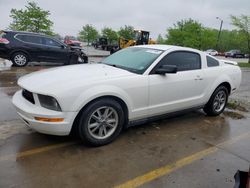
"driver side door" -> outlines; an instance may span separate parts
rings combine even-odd
[[[151,72],[149,76],[149,115],[151,116],[160,115],[166,113],[182,110],[189,108],[195,107],[201,105],[205,90],[206,86],[204,78],[203,70],[201,68],[201,58],[200,54],[189,51],[175,51],[171,52],[164,57],[162,59]],[[155,71],[158,68],[163,65],[173,65],[177,66],[177,73],[173,73],[162,75],[156,74]]]

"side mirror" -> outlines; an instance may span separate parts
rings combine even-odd
[[[167,73],[173,74],[177,72],[177,66],[175,65],[164,65],[160,66],[160,67],[156,69],[155,73],[157,74],[164,75]]]

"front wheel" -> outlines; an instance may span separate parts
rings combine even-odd
[[[228,89],[224,86],[219,86],[214,92],[210,98],[208,102],[203,109],[206,114],[210,116],[216,116],[222,113],[224,110],[226,106],[228,98]]]
[[[25,54],[21,52],[17,52],[13,54],[11,60],[14,66],[21,67],[23,67],[27,65],[28,63],[28,56]]]
[[[79,134],[81,139],[88,144],[95,146],[99,146],[107,144],[113,141],[120,133],[122,129],[124,122],[124,113],[122,108],[120,104],[114,100],[110,99],[100,99],[88,105],[81,115],[79,125]]]

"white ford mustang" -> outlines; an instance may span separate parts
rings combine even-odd
[[[236,91],[239,87],[241,80],[241,71],[235,62],[226,62],[215,58],[203,52],[194,49],[174,46],[162,45],[143,45],[124,49],[108,57],[101,62],[96,64],[90,64],[74,65],[57,68],[53,68],[29,74],[19,79],[18,83],[22,90],[18,91],[13,97],[13,103],[17,110],[17,112],[27,125],[38,132],[56,135],[68,135],[72,130],[76,130],[84,141],[95,146],[107,144],[115,139],[125,127],[161,117],[167,114],[195,108],[203,108],[206,114],[213,116],[218,115],[223,112],[229,95]]]

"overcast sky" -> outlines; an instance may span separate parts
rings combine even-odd
[[[166,29],[173,26],[173,24],[182,19],[186,19],[191,18],[200,22],[207,27],[219,28],[220,21],[215,18],[219,17],[224,20],[223,28],[229,29],[233,29],[230,23],[230,15],[238,15],[245,14],[250,15],[250,0],[170,0],[122,0],[56,0],[35,0],[42,9],[51,11],[50,19],[54,22],[53,31],[63,35],[76,35],[84,24],[91,24],[99,30],[101,30],[104,26],[111,27],[116,30],[125,25],[131,25],[135,27],[135,29],[142,29],[150,31],[153,38],[156,38],[158,34],[162,34],[164,36],[166,33]],[[11,8],[19,9],[24,7],[27,1],[25,0],[0,0],[0,29],[5,29],[12,20],[9,16]]]

